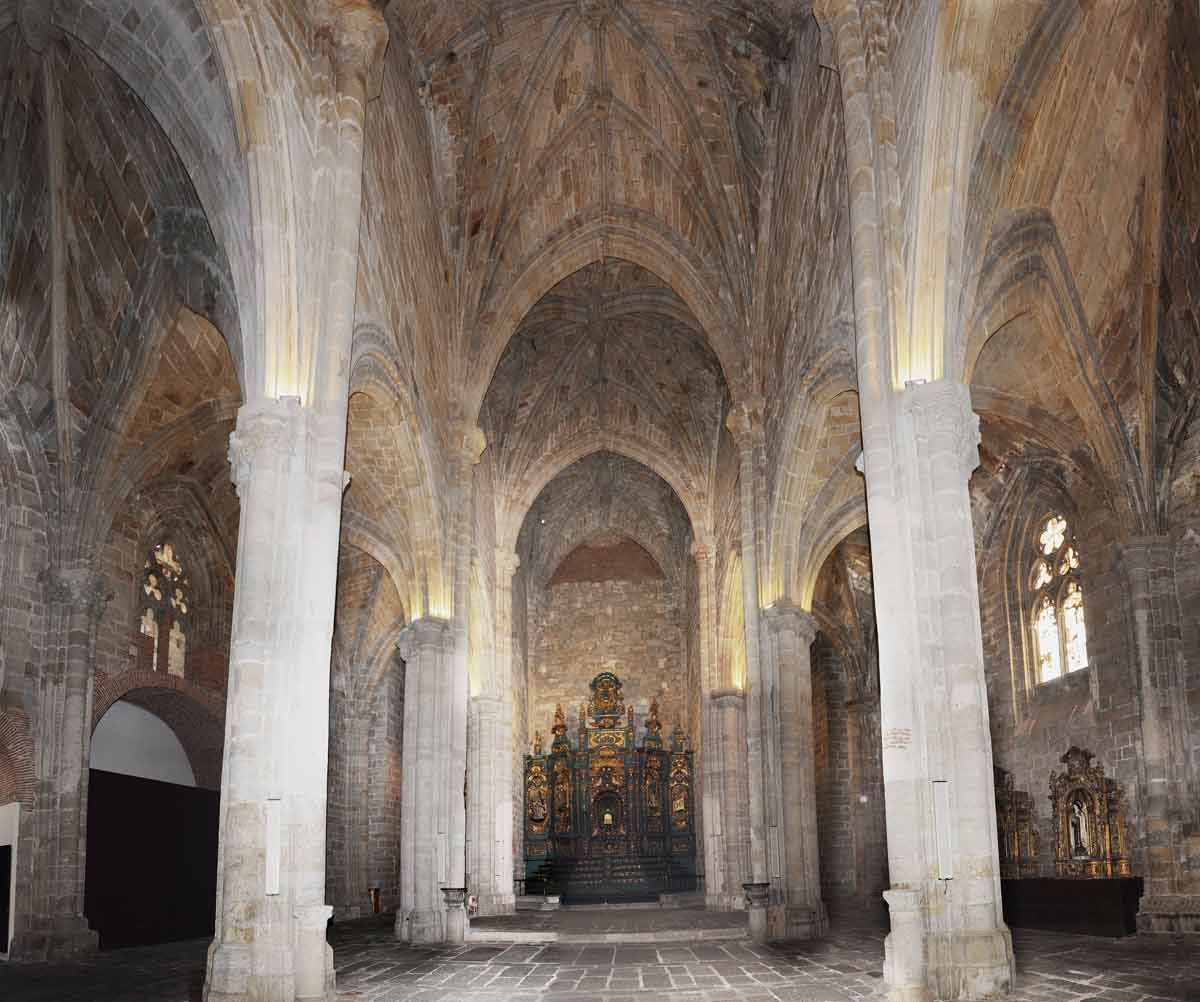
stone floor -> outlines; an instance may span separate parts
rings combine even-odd
[[[402,948],[394,942],[389,926],[374,921],[342,924],[331,933],[338,965],[339,1002],[652,1002],[846,1002],[875,995],[881,986],[882,928],[841,922],[824,941],[760,946],[746,941],[651,945],[480,945],[435,949]],[[1017,930],[1019,985],[1012,1002],[1200,1002],[1200,951],[1193,942],[1165,938],[1112,940]],[[107,952],[86,963],[47,967],[0,965],[0,1001],[22,1002],[199,1002],[206,945],[205,941]],[[598,913],[592,921],[608,930],[617,921],[612,913]],[[702,913],[675,912],[675,923],[699,920]]]

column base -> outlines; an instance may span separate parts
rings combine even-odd
[[[445,941],[445,910],[441,908],[415,909],[405,915],[398,911],[395,923],[396,938],[402,942],[417,945],[441,943]]]
[[[823,903],[819,902],[814,906],[790,906],[786,908],[784,938],[791,940],[802,940],[822,938],[829,932],[829,922],[827,913]]]
[[[743,884],[748,912],[748,927],[750,936],[754,941],[765,942],[770,938],[770,911],[769,902],[770,886],[769,882],[749,882]]]
[[[950,1000],[972,1000],[988,998],[1011,991],[1015,984],[1015,964],[1010,931],[1005,925],[991,930],[928,933],[926,937],[929,985],[936,998]]]
[[[215,941],[209,946],[206,974],[202,997],[203,1002],[257,1002],[261,1000],[288,1002],[295,998],[295,979],[291,968],[294,951],[282,946],[268,947],[260,942],[253,945]]]
[[[479,917],[514,914],[516,910],[515,904],[516,898],[515,894],[490,894],[479,896],[477,903]]]
[[[82,916],[60,916],[41,920],[33,919],[25,930],[17,932],[9,946],[9,959],[13,962],[51,962],[76,959],[96,953],[98,949],[98,932],[89,928],[86,918]]]
[[[1162,895],[1154,896],[1144,895],[1141,900],[1137,917],[1137,928],[1139,933],[1152,934],[1177,934],[1200,935],[1200,895]]]
[[[445,903],[445,942],[452,945],[460,945],[465,943],[465,936],[468,923],[465,908],[465,900],[466,892],[464,887],[443,887],[442,891]]]

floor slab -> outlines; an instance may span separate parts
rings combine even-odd
[[[883,927],[840,921],[825,940],[764,946],[747,941],[620,945],[599,943],[501,944],[438,948],[403,947],[395,942],[388,922],[366,921],[339,925],[331,934],[338,970],[339,1002],[691,1002],[848,1002],[877,995],[881,985]],[[1012,1002],[1200,1002],[1200,951],[1192,941],[1171,937],[1108,939],[1014,930],[1020,980]],[[200,1002],[206,942],[109,951],[83,963],[46,966],[0,965],[0,1000],[19,1002]],[[703,929],[707,913],[676,913],[676,924],[694,919]],[[600,913],[596,923],[609,932],[613,919]]]

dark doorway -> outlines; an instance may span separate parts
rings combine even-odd
[[[13,847],[8,845],[0,847],[0,953],[7,953],[9,945],[10,907],[11,887],[12,859]]]
[[[101,949],[151,944],[213,935],[214,925],[219,805],[218,792],[90,769],[89,776],[85,912],[90,926],[98,932]]]

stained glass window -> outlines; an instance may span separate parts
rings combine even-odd
[[[1086,668],[1088,664],[1082,587],[1078,577],[1080,562],[1077,547],[1066,518],[1053,512],[1038,524],[1034,541],[1035,554],[1029,572],[1031,638],[1036,664],[1037,682],[1048,682],[1064,674]]]
[[[182,564],[171,543],[163,542],[156,546],[144,565],[140,599],[144,608],[139,623],[139,632],[152,640],[152,649],[150,666],[152,670],[162,670],[159,647],[164,630],[167,643],[165,666],[170,673],[183,676],[186,658],[187,636],[186,628],[190,604],[189,583]]]

